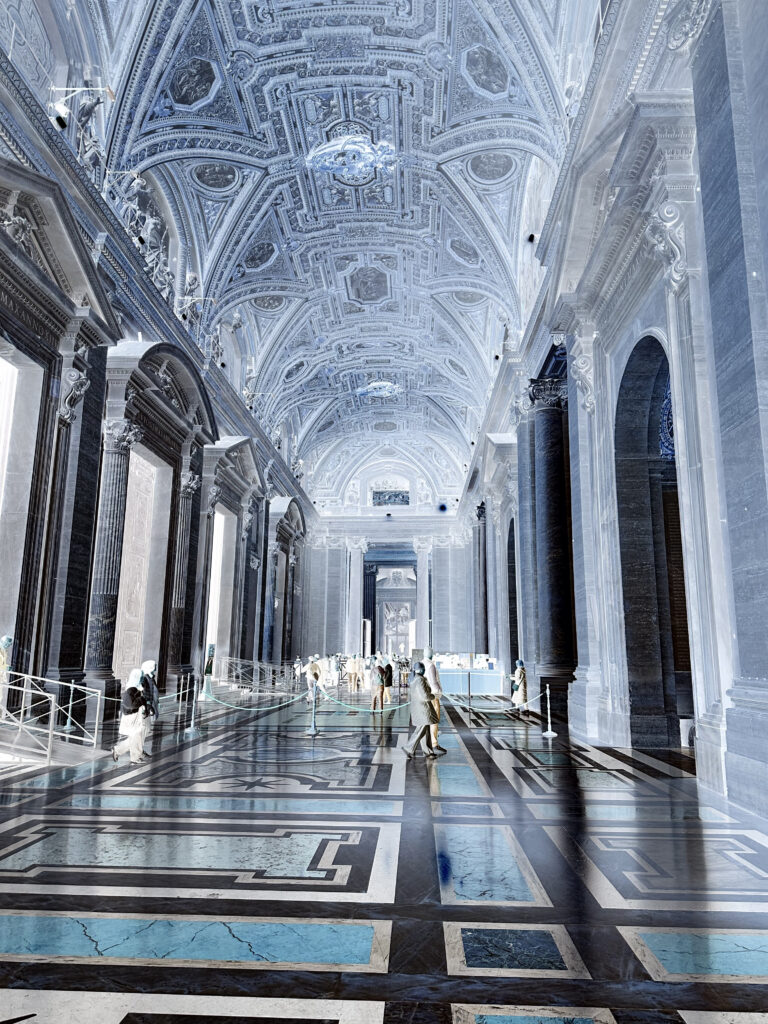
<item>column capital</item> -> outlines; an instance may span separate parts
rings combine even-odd
[[[348,537],[346,540],[346,547],[349,552],[358,551],[365,553],[368,549],[368,543],[366,538],[362,537]]]
[[[567,378],[542,377],[537,379],[530,379],[528,393],[532,404],[540,408],[548,408],[563,409],[567,408],[568,386]]]
[[[104,448],[106,452],[113,452],[123,454],[128,454],[133,446],[142,439],[142,431],[130,421],[125,419],[106,420],[104,427]]]
[[[413,542],[414,551],[418,557],[418,555],[427,555],[432,552],[433,543],[432,538],[424,537],[414,537]]]
[[[191,498],[197,492],[201,485],[201,479],[200,475],[188,470],[181,474],[179,486],[179,493],[182,498]]]

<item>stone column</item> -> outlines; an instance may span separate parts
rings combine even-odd
[[[283,631],[283,652],[284,660],[290,660],[293,646],[292,639],[294,604],[294,592],[298,559],[295,547],[292,544],[288,558],[288,567],[285,602],[285,609]]]
[[[486,517],[486,506],[482,501],[476,508],[476,521],[473,526],[473,563],[474,626],[472,651],[478,653],[488,653],[487,606]]]
[[[364,563],[363,610],[363,618],[369,620],[371,624],[371,652],[375,651],[377,618],[376,611],[376,580],[378,573],[378,566],[374,564]],[[361,643],[361,650],[357,653],[363,653]]]
[[[414,549],[417,556],[417,567],[416,572],[417,578],[415,647],[422,649],[431,645],[429,622],[429,572],[430,556],[432,549],[432,540],[427,538],[414,538]]]
[[[574,664],[571,595],[571,565],[569,542],[563,411],[567,406],[568,379],[554,378],[541,378],[531,382],[529,394],[534,404],[534,443],[536,546],[539,645],[538,672],[543,693],[546,684],[550,684],[553,714],[567,718],[568,683],[572,680]]]
[[[482,653],[488,653],[496,659],[499,655],[499,611],[497,541],[500,525],[500,515],[498,505],[492,498],[486,497],[484,501],[486,512],[486,621],[487,651]]]
[[[279,545],[276,541],[272,541],[268,544],[264,615],[264,630],[263,661],[268,662],[273,661],[274,645],[274,631],[276,583]]]
[[[349,554],[349,583],[345,637],[345,650],[347,654],[361,653],[362,648],[363,592],[364,556],[368,546],[367,541],[363,538],[347,538],[347,547]]]
[[[119,585],[122,558],[124,522],[127,493],[130,449],[141,439],[141,431],[126,419],[107,420],[104,430],[104,443],[89,621],[86,671],[88,680],[115,682],[112,673]]]
[[[188,571],[190,551],[190,533],[192,518],[192,507],[194,496],[201,486],[201,476],[187,469],[181,473],[179,492],[171,608],[170,671],[176,673],[191,671],[191,665],[182,665],[183,656],[182,651],[187,592]]]

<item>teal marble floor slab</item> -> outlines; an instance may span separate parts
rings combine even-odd
[[[445,801],[433,802],[432,807],[433,816],[440,817],[468,817],[491,818],[504,816],[497,803],[479,802],[472,803],[459,801],[447,800]]]
[[[717,809],[696,804],[672,804],[660,802],[658,805],[626,804],[619,803],[589,804],[582,805],[577,810],[578,815],[589,820],[620,821],[683,821],[702,821],[714,823],[733,823],[736,819]],[[542,820],[552,820],[568,816],[568,808],[564,808],[557,803],[528,803],[527,807],[536,818]]]
[[[510,829],[500,825],[458,825],[436,824],[434,828],[442,904],[468,904],[552,906],[545,891],[525,854]]]
[[[452,1024],[615,1024],[615,1019],[612,1013],[606,1009],[575,1007],[504,1006],[498,1005],[453,1005],[452,1010]]]
[[[430,775],[432,796],[479,796],[486,797],[491,795],[487,787],[476,774],[472,767],[465,765],[444,764],[440,761],[432,765]]]
[[[722,983],[743,983],[768,984],[768,930],[646,928],[634,927],[619,927],[619,931],[652,977],[658,981],[708,981]]]
[[[178,811],[202,811],[263,813],[318,814],[373,815],[386,817],[401,816],[403,811],[402,801],[392,801],[315,799],[265,798],[258,799],[231,797],[180,797],[153,795],[75,794],[58,802],[55,806],[82,809],[94,809],[140,811],[149,810]]]
[[[102,961],[160,965],[194,964],[206,968],[235,964],[245,967],[291,970],[303,965],[315,970],[387,971],[391,922],[351,923],[347,922],[267,919],[159,918],[144,916],[89,915],[0,913],[0,954],[7,959],[22,961],[45,959],[72,962]]]

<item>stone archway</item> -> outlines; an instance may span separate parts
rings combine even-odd
[[[693,716],[691,671],[670,388],[669,363],[658,340],[648,336],[638,343],[628,361],[620,386],[615,421],[615,460],[626,654],[630,710],[630,734],[634,747],[680,746],[680,720]]]

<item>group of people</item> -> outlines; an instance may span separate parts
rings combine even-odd
[[[148,760],[151,756],[146,749],[147,741],[155,719],[159,716],[159,691],[156,678],[157,666],[155,661],[147,660],[138,668],[131,671],[127,685],[121,696],[121,713],[119,725],[119,734],[122,738],[112,747],[111,754],[116,763],[124,753],[130,754],[130,764],[139,764]]]
[[[342,655],[322,656],[316,653],[304,663],[298,657],[294,664],[294,672],[298,683],[304,675],[307,688],[307,702],[311,704],[318,690],[328,698],[328,687],[337,687],[342,680],[342,663],[350,693],[364,690],[372,693],[372,709],[391,703],[391,689],[397,682],[403,684],[401,660],[378,652],[368,657],[354,655],[346,658]]]

